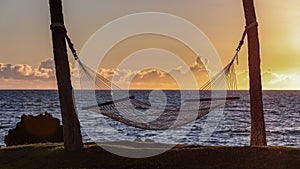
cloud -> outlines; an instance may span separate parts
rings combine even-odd
[[[130,85],[131,88],[137,88],[156,89],[163,89],[178,88],[178,85],[176,80],[167,72],[161,70],[155,69],[150,69],[139,72],[137,72],[133,78]]]
[[[55,69],[54,60],[52,59],[48,59],[43,61],[42,61],[38,67],[39,70],[42,71],[45,69],[50,69],[54,70]]]
[[[0,78],[5,79],[25,80],[54,80],[55,78],[55,69],[53,59],[48,59],[43,61],[42,61],[37,68],[34,68],[29,65],[25,64],[12,64],[0,63]]]
[[[153,80],[165,79],[170,77],[168,73],[167,75],[167,73],[160,70],[154,69],[150,69],[148,70],[142,71],[137,74],[136,79],[138,80],[142,80],[146,79]]]
[[[107,68],[102,68],[101,70],[100,68],[99,74],[104,77],[108,79],[110,79],[114,76],[117,75],[118,76],[120,72],[115,70],[116,69],[111,68],[105,69]]]
[[[264,84],[272,84],[276,83],[281,80],[281,79],[280,75],[279,75],[275,73],[273,73],[270,69],[262,73],[262,80]]]
[[[295,89],[299,89],[300,81],[300,73],[289,73],[273,72],[270,68],[269,70],[263,71],[262,72],[262,86],[264,90],[281,89],[291,89],[291,90]],[[246,70],[242,70],[244,71],[237,71],[238,87],[238,89],[249,89],[249,72]]]
[[[190,66],[190,70],[193,72],[200,72],[204,71],[206,72],[205,64],[206,65],[208,64],[208,60],[206,58],[203,62],[202,59],[203,58],[199,57],[197,58],[196,59],[196,60],[193,65]]]
[[[236,71],[237,83],[237,88],[240,89],[245,89],[245,90],[249,88],[249,72],[246,70],[236,70],[235,73]]]
[[[122,88],[126,88],[129,87],[137,89],[148,88],[146,89],[151,89],[156,87],[163,88],[167,88],[167,86],[175,86],[176,88],[176,83],[173,78],[169,75],[169,73],[156,69],[149,69],[141,71],[133,70],[119,70],[102,68],[97,72],[104,77],[109,80],[113,80],[113,83]],[[84,83],[88,83],[90,82],[86,82]]]
[[[10,64],[6,64],[0,63],[0,78],[7,79],[13,78],[18,79],[26,79],[26,77],[29,77],[33,73],[33,69],[28,65],[24,64],[25,65],[19,64],[14,65]]]
[[[272,72],[270,69],[262,74],[263,81],[263,85],[264,89],[279,89],[277,88],[286,89],[298,89],[300,84],[300,78],[299,73],[282,73]]]
[[[115,84],[122,88],[125,88],[129,86],[140,89],[145,88],[151,89],[154,88],[178,88],[178,83],[187,88],[191,86],[191,80],[189,75],[193,75],[195,79],[199,86],[208,80],[208,75],[205,66],[202,61],[201,58],[197,58],[194,63],[190,66],[188,70],[185,71],[180,67],[175,68],[167,72],[154,68],[149,69],[140,71],[136,70],[119,70],[108,68],[103,68],[97,71],[98,73],[107,79],[111,80],[113,79]],[[181,84],[184,83],[184,85]]]

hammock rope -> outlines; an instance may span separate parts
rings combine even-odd
[[[189,99],[183,101],[181,107],[168,108],[155,106],[139,100],[132,96],[126,98],[122,98],[90,106],[84,107],[83,110],[86,110],[99,113],[114,120],[136,128],[148,130],[167,130],[167,129],[179,127],[199,119],[206,115],[212,110],[220,106],[220,101],[228,102],[239,99],[239,97],[213,98]],[[228,89],[237,89],[234,65],[235,61],[238,64],[239,53],[243,45],[248,29],[258,24],[254,23],[246,27],[244,31],[238,46],[236,49],[235,54],[231,61],[227,65],[200,88],[200,90],[207,91],[225,81]],[[94,81],[94,85],[101,90],[121,90],[121,88],[114,84],[99,73],[88,66],[81,62],[74,47],[74,45],[67,34],[66,28],[64,28],[66,33],[66,40],[71,51],[80,68],[79,72],[81,81]],[[193,102],[200,102],[199,108],[195,109],[189,109],[194,106]],[[146,110],[152,110],[150,112]]]

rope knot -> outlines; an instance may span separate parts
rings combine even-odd
[[[245,27],[246,30],[247,28],[247,30],[254,27],[258,26],[258,22],[254,21],[256,22],[253,22]]]
[[[50,25],[50,29],[53,30],[53,29],[58,27],[59,28],[65,29],[64,30],[66,33],[67,31],[67,30],[64,24],[60,22],[55,22],[57,23],[53,23]]]

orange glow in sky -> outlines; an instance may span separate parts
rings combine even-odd
[[[227,64],[233,56],[234,52],[244,28],[244,15],[241,0],[192,0],[188,1],[180,0],[165,1],[157,0],[134,0],[130,1],[118,0],[101,0],[97,1],[63,0],[65,21],[69,34],[79,52],[91,35],[100,28],[113,20],[123,16],[139,12],[158,12],[169,13],[183,18],[194,24],[206,34],[215,47],[223,64]],[[56,89],[54,66],[52,62],[52,48],[49,24],[49,10],[48,1],[24,0],[1,0],[0,5],[0,54],[0,89]],[[300,20],[300,0],[256,0],[255,3],[259,25],[259,29],[261,52],[261,65],[263,81],[263,89],[294,90],[300,89]],[[115,46],[107,55],[99,70],[114,70],[124,57],[142,49],[157,48],[169,51],[179,56],[190,68],[197,65],[197,56],[177,40],[154,36],[138,36],[130,38]],[[160,75],[158,70],[149,71],[147,76],[136,76],[130,87],[139,89],[148,88],[155,88],[172,89],[176,88],[176,84],[171,77],[154,77]],[[239,61],[240,63],[236,68],[239,89],[248,89],[247,54],[247,42],[241,52]],[[167,60],[168,64],[173,67],[169,71],[179,71],[175,61]],[[128,70],[118,70],[119,75],[131,75]],[[135,71],[133,67],[131,72],[138,72],[138,62]],[[75,62],[70,56],[70,62]],[[200,78],[203,72],[198,72]],[[162,61],[165,54],[161,54]],[[202,82],[206,80],[196,79]]]

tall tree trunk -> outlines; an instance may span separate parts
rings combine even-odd
[[[73,99],[73,92],[70,77],[70,71],[65,38],[66,31],[63,26],[64,22],[62,10],[62,4],[61,0],[49,0],[51,17],[53,49],[54,57],[56,72],[57,83],[59,92],[60,104],[61,112],[62,116],[63,128],[64,146],[66,150],[70,151],[81,150],[83,147],[82,138],[81,134],[79,121],[76,112]]]
[[[262,90],[261,80],[260,61],[260,49],[257,25],[247,29],[248,45],[248,61],[249,67],[250,89],[251,123],[251,146],[263,146],[267,145],[266,141],[265,126],[264,115],[263,111]],[[253,0],[243,0],[244,11],[246,20],[246,25],[250,25],[257,22],[256,19],[256,15]]]

